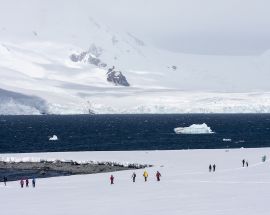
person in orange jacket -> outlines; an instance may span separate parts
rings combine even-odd
[[[148,176],[148,175],[147,171],[144,171],[143,176],[145,180],[146,183]]]

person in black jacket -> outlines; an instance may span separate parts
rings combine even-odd
[[[3,178],[4,185],[6,186],[7,181],[7,177],[5,175]]]
[[[36,179],[34,178],[32,178],[32,187],[35,188],[36,184]]]
[[[245,159],[243,159],[242,161],[242,165],[244,168],[245,163]]]
[[[137,173],[133,172],[132,177],[133,182],[135,183],[136,178],[136,174]]]

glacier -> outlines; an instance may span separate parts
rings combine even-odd
[[[40,114],[44,114],[48,113],[48,106],[45,100],[42,99],[36,96],[25,95],[23,94],[5,90],[1,89],[0,90],[0,102],[1,100],[0,107],[0,114],[13,115],[19,115],[17,114],[23,115]]]
[[[19,2],[11,15],[23,20],[24,28],[20,27],[20,22],[13,22],[9,14],[0,14],[0,24],[1,28],[0,41],[0,88],[9,92],[18,93],[15,100],[13,96],[6,100],[5,92],[0,90],[0,99],[5,98],[0,106],[0,114],[61,114],[148,113],[270,113],[270,87],[269,82],[270,56],[269,51],[255,56],[243,56],[201,55],[176,53],[160,49],[148,42],[136,37],[133,32],[122,32],[106,25],[89,16],[88,12],[81,8],[83,4],[78,6],[77,10],[67,6],[63,9],[60,19],[58,13],[49,10],[44,12],[42,7],[53,7],[52,2],[45,2],[37,0],[40,4],[24,8],[23,14],[30,14],[34,11],[43,11],[41,14],[35,13],[35,19],[30,16],[19,16],[22,12],[17,7],[24,3]],[[109,73],[109,68],[115,68],[114,73]],[[75,14],[71,20],[70,14]],[[40,20],[44,20],[44,23],[40,24]],[[62,26],[60,31],[57,26]],[[66,4],[63,0],[58,1]]]

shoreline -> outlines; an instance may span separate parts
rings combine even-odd
[[[129,164],[125,165],[120,163],[112,162],[87,162],[67,161],[53,160],[55,161],[43,160],[38,161],[0,161],[0,176],[1,180],[4,176],[8,177],[8,181],[14,181],[19,180],[23,178],[44,178],[62,176],[79,175],[92,174],[112,172],[119,171],[137,169],[141,169],[149,166],[147,165],[133,164]]]

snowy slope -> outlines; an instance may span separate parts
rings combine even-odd
[[[233,214],[246,215],[260,214],[265,215],[269,214],[270,207],[268,203],[270,187],[269,159],[264,163],[260,160],[263,155],[269,157],[270,149],[266,148],[259,149],[208,150],[168,151],[108,152],[77,152],[30,154],[5,154],[0,157],[5,158],[11,157],[28,159],[32,157],[83,160],[96,160],[100,161],[109,160],[121,162],[125,161],[155,164],[153,168],[147,169],[149,173],[149,181],[145,183],[142,176],[144,170],[136,170],[137,180],[134,185],[131,180],[132,171],[123,171],[113,173],[115,177],[115,183],[112,187],[109,183],[110,173],[41,179],[37,179],[37,188],[20,189],[19,182],[10,182],[6,188],[0,183],[1,201],[1,213],[8,214],[35,215],[33,214],[70,215],[76,214],[85,215],[90,213],[99,215],[115,214],[122,215],[126,214],[135,215],[139,214],[144,215],[154,214],[159,215],[173,215],[177,214],[194,215],[229,215]],[[215,173],[208,173],[208,165],[216,163],[217,169]],[[162,175],[161,182],[156,182],[154,175],[158,169]],[[250,163],[248,168],[241,167],[241,159],[247,159]]]
[[[91,110],[97,113],[174,113],[197,112],[270,112],[269,84],[270,54],[266,52],[260,56],[209,56],[174,53],[158,49],[139,39],[131,33],[114,31],[113,28],[97,22],[91,15],[91,5],[85,1],[81,4],[70,1],[45,1],[38,0],[27,4],[10,1],[3,5],[3,13],[0,13],[0,83],[2,89],[19,93],[29,96],[36,96],[46,101],[48,108],[46,113],[66,114],[87,113]],[[117,74],[122,74],[128,81],[129,87],[119,86],[115,83],[107,81],[107,71],[114,66]],[[36,114],[30,104],[24,111],[25,113]],[[72,56],[79,56],[85,52],[82,59],[74,61]],[[57,8],[64,4],[66,6],[61,8],[61,14]],[[12,114],[16,113],[16,104],[14,106]],[[85,4],[90,7],[86,11]],[[0,114],[8,114],[1,110]],[[18,114],[23,112],[18,109]]]
[[[43,114],[47,112],[48,110],[47,104],[44,100],[34,96],[26,96],[22,94],[8,91],[0,89],[0,101],[1,99],[0,108],[0,113],[7,114],[34,114]]]

